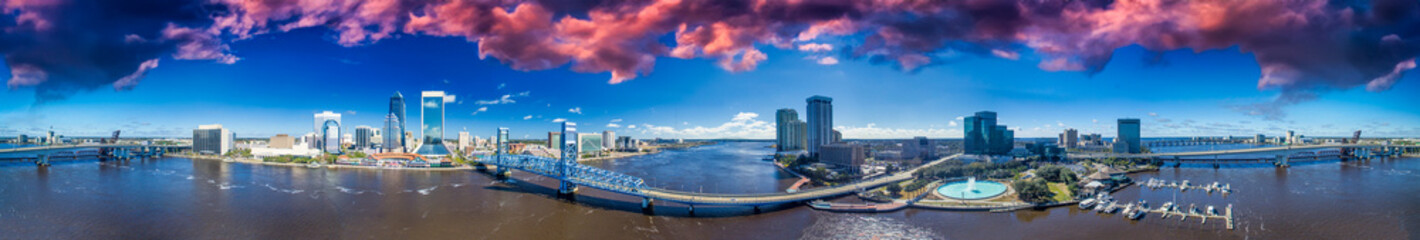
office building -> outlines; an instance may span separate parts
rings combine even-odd
[[[1057,142],[1058,145],[1064,148],[1074,148],[1079,146],[1078,130],[1071,128],[1065,130],[1061,133],[1059,138]]]
[[[862,145],[846,143],[834,143],[821,146],[819,162],[827,164],[831,164],[846,167],[857,167],[865,163],[865,151]]]
[[[201,154],[220,155],[225,154],[235,148],[234,133],[219,124],[213,124],[211,125],[201,125],[193,131],[193,142],[192,146],[193,152]]]
[[[341,114],[328,111],[314,114],[314,129],[317,137],[313,143],[315,148],[323,150],[328,153],[336,153],[340,152],[340,146],[342,141],[341,122]]]
[[[561,137],[561,132],[548,132],[547,143],[548,147],[555,150],[560,149],[563,141]]]
[[[23,134],[22,134],[18,136],[18,143],[22,144],[26,144],[29,142],[29,138],[27,135]]]
[[[414,153],[425,156],[447,156],[450,152],[443,143],[443,138],[445,117],[445,93],[442,91],[423,91],[421,94],[421,130],[423,137],[420,145]]]
[[[1262,134],[1256,134],[1254,138],[1253,137],[1253,142],[1256,144],[1262,144],[1266,142],[1266,139],[1264,135]]]
[[[603,135],[596,133],[582,133],[577,135],[577,146],[579,147],[577,152],[585,154],[588,153],[600,153],[603,149]]]
[[[793,109],[786,108],[777,110],[776,115],[776,151],[788,151],[803,150],[805,146],[806,137],[805,133],[806,123],[798,118],[798,113]]]
[[[834,143],[842,142],[842,134],[840,131],[836,130],[832,130],[832,135],[831,142]]]
[[[1113,148],[1113,152],[1120,153],[1142,153],[1142,148],[1140,136],[1140,120],[1133,118],[1122,118],[1117,121],[1118,125],[1117,130],[1118,131]]]
[[[403,130],[399,122],[397,114],[390,113],[386,115],[382,137],[383,137],[382,147],[384,152],[404,152],[402,143],[403,135]]]
[[[373,127],[361,125],[356,127],[353,137],[353,145],[355,149],[368,149],[374,147],[373,140],[376,131]]]
[[[286,134],[277,134],[269,139],[268,144],[268,148],[289,149],[294,148],[294,138]]]
[[[973,116],[964,118],[964,142],[963,146],[965,154],[1001,155],[1006,154],[1014,147],[1014,132],[1004,125],[997,125],[997,113],[988,111],[982,111],[974,114]]]
[[[919,136],[912,139],[903,141],[902,143],[902,149],[900,154],[900,158],[907,159],[918,159],[927,160],[936,158],[936,149],[935,142],[924,136]]]
[[[397,92],[390,98],[389,114],[395,118],[395,127],[386,127],[386,135],[391,135],[392,137],[386,137],[386,149],[401,149],[400,152],[409,147],[409,138],[403,133],[409,129],[406,126],[406,104],[401,93]]]
[[[602,132],[601,140],[603,141],[602,148],[604,150],[608,150],[608,151],[617,149],[616,146],[617,142],[615,141],[616,137],[614,131],[606,130]]]
[[[615,150],[621,151],[636,152],[640,151],[639,145],[636,140],[633,139],[629,136],[620,136],[616,138],[616,144],[618,148]]]
[[[810,155],[815,155],[819,154],[818,147],[832,142],[833,126],[831,98],[817,95],[806,99],[807,107],[806,113],[807,123],[806,144],[805,148]]]
[[[462,152],[468,152],[469,148],[473,143],[471,135],[466,131],[460,131],[458,134],[456,150],[457,149]]]

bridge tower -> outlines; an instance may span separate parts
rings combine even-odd
[[[562,178],[559,189],[559,194],[571,196],[577,191],[577,186],[570,181],[572,172],[571,169],[577,163],[578,153],[578,148],[576,128],[576,124],[572,122],[567,122],[563,121],[561,136],[562,140],[561,147],[562,155],[558,165],[558,175]]]
[[[508,138],[508,128],[499,127],[495,139],[496,148],[495,151],[495,160],[498,165],[495,175],[498,178],[506,179],[511,176],[511,173],[508,160],[506,155],[508,150],[507,142]]]

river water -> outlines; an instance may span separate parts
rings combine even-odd
[[[1225,196],[1195,191],[1125,189],[1115,195],[1120,200],[1148,199],[1154,207],[1166,201],[1218,205],[1233,204],[1238,221],[1237,230],[1226,230],[1221,221],[1161,219],[1153,215],[1135,223],[1120,216],[1083,212],[1071,207],[1009,213],[953,212],[914,209],[882,214],[827,213],[792,205],[769,207],[757,214],[751,209],[697,206],[693,217],[683,205],[659,202],[651,215],[641,212],[639,199],[583,188],[575,200],[555,198],[556,181],[516,171],[514,183],[498,182],[481,172],[294,168],[169,158],[127,162],[65,161],[44,169],[25,163],[0,164],[0,238],[41,239],[295,239],[362,238],[401,239],[951,239],[1412,239],[1420,224],[1420,159],[1309,163],[1282,169],[1269,167],[1211,168],[1169,168],[1132,177],[1230,183],[1236,192]],[[645,178],[649,185],[683,191],[734,193],[779,192],[793,183],[794,177],[759,159],[772,151],[765,142],[733,142],[588,164]]]

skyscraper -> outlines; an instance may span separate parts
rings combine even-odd
[[[390,99],[389,113],[396,118],[396,124],[397,128],[394,131],[386,130],[386,135],[392,135],[394,138],[387,137],[385,143],[387,149],[392,149],[407,146],[408,139],[402,133],[408,130],[406,126],[406,104],[401,93],[396,92]]]
[[[603,150],[612,150],[616,149],[615,132],[608,130],[604,130],[601,137]]]
[[[373,147],[373,138],[375,133],[375,129],[369,126],[360,125],[356,127],[353,138],[355,149],[367,149]]]
[[[473,140],[471,135],[466,131],[459,131],[457,141],[457,146],[456,148],[460,151],[467,152],[469,147],[473,144]]]
[[[804,137],[803,126],[804,122],[798,119],[798,115],[797,110],[786,108],[777,110],[776,115],[776,139],[777,151],[784,151],[801,150],[803,147]]]
[[[1140,120],[1135,118],[1123,118],[1118,120],[1117,134],[1115,144],[1113,148],[1114,152],[1119,153],[1142,153],[1140,140]]]
[[[1065,130],[1060,136],[1058,140],[1058,145],[1064,148],[1073,148],[1077,147],[1079,138],[1078,131],[1075,129],[1071,128]]]
[[[964,123],[962,124],[964,128],[964,152],[968,154],[979,154],[996,155],[1005,154],[1011,150],[1014,146],[1014,131],[1003,125],[996,125],[997,119],[997,113],[989,111],[982,111],[974,114],[974,116],[964,118]]]
[[[806,99],[807,136],[806,147],[808,154],[817,156],[819,147],[831,143],[833,122],[832,115],[832,99],[828,97],[816,95]]]
[[[193,142],[192,146],[193,152],[204,154],[213,154],[220,155],[226,153],[234,148],[234,133],[229,130],[224,128],[221,124],[213,124],[211,125],[201,125],[193,131]]]
[[[390,113],[386,115],[383,138],[383,152],[404,152],[402,140],[404,138],[402,132],[403,132],[397,115],[393,113]]]
[[[423,91],[421,94],[421,131],[423,135],[421,146],[417,148],[416,153],[420,155],[431,156],[444,156],[449,154],[449,151],[443,143],[444,123],[444,105],[445,93],[442,91]]]
[[[341,114],[328,111],[314,114],[314,122],[315,132],[317,136],[315,143],[316,148],[324,150],[329,153],[334,153],[338,152],[341,144]]]

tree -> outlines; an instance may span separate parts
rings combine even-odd
[[[1054,194],[1050,190],[1048,186],[1044,180],[1039,179],[1035,180],[1016,181],[1012,184],[1016,191],[1019,199],[1022,201],[1030,203],[1043,203],[1052,201]]]
[[[1047,181],[1064,183],[1069,184],[1076,181],[1077,177],[1072,170],[1060,166],[1048,165],[1037,168],[1036,172],[1038,176]]]
[[[900,185],[896,184],[890,184],[887,188],[887,190],[891,196],[895,197],[899,197],[900,193],[903,189]]]

